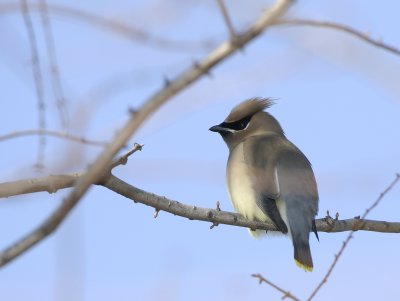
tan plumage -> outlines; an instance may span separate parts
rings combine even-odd
[[[235,210],[249,219],[261,221],[269,221],[275,224],[282,233],[290,235],[294,248],[294,256],[297,264],[306,270],[312,270],[313,264],[308,240],[310,231],[315,229],[314,218],[318,209],[318,193],[316,183],[310,162],[298,148],[285,137],[283,130],[277,120],[271,115],[263,110],[273,105],[270,99],[253,98],[241,103],[233,109],[223,123],[209,129],[220,133],[230,150],[227,167],[227,185],[229,195]],[[253,233],[253,235],[258,235],[260,231]]]

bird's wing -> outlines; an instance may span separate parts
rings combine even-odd
[[[267,215],[282,233],[288,233],[288,228],[283,219],[278,209],[276,201],[280,196],[280,190],[276,162],[276,158],[274,155],[273,149],[278,146],[279,142],[278,137],[272,136],[254,136],[245,140],[244,145],[244,159],[249,168],[249,175],[253,184],[256,195],[257,206]]]
[[[277,162],[277,176],[280,189],[280,199],[284,202],[286,209],[286,215],[289,222],[289,228],[292,238],[294,249],[294,256],[297,264],[307,270],[312,270],[313,264],[309,244],[309,234],[312,229],[318,238],[314,222],[315,216],[318,210],[318,193],[315,178],[310,163],[303,153],[295,146],[287,140],[286,140],[278,155]]]
[[[303,153],[294,145],[286,139],[279,151],[276,159],[277,167],[277,177],[280,190],[280,196],[286,204],[289,219],[291,214],[295,216],[299,215],[307,217],[310,227],[318,210],[318,195],[317,186],[313,171],[310,163]]]

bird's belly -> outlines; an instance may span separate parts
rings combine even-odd
[[[243,158],[243,153],[240,148],[242,146],[238,146],[232,154],[227,167],[227,186],[230,199],[236,211],[245,217],[251,220],[264,221],[271,221],[262,211],[258,206],[256,200],[256,193],[254,190],[252,181],[248,172],[248,168]]]

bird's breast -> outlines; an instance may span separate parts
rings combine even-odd
[[[256,194],[250,172],[249,167],[245,161],[243,149],[243,144],[240,144],[231,151],[227,165],[227,171],[226,178],[229,197],[236,211],[249,219],[261,221],[269,221],[269,219],[261,210],[258,206],[256,200]]]

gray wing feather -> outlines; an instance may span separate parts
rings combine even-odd
[[[310,228],[311,229],[314,218],[318,210],[318,193],[315,179],[310,162],[299,149],[288,141],[288,147],[282,148],[277,159],[277,174],[281,197],[286,204],[286,208],[289,220],[306,220]]]
[[[300,150],[287,140],[287,146],[280,151],[277,163],[277,172],[281,198],[284,202],[286,206],[286,213],[288,220],[294,248],[294,256],[297,262],[309,268],[313,266],[309,243],[309,233],[313,228],[315,216],[318,210],[318,193],[315,179],[310,162]]]
[[[257,192],[256,201],[258,206],[272,221],[282,233],[288,233],[288,227],[282,218],[277,207],[276,201],[280,195],[278,182],[276,161],[272,151],[278,141],[276,136],[257,136],[246,140],[244,146],[244,157],[246,162],[251,168],[251,172],[250,176],[256,192]]]

